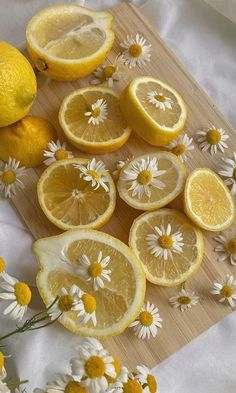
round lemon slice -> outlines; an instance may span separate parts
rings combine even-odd
[[[195,224],[204,229],[210,231],[221,231],[229,227],[233,222],[235,214],[235,208],[233,199],[227,187],[218,175],[208,168],[196,168],[188,177],[186,183],[184,193],[184,208],[187,215]]]
[[[52,164],[44,171],[39,180],[37,188],[38,198],[41,207],[45,214],[51,222],[61,229],[65,230],[81,228],[99,228],[104,225],[110,218],[114,212],[116,200],[116,191],[114,183],[111,176],[105,168],[101,160],[96,163],[95,159],[91,160],[84,158],[74,158],[70,159],[60,160]],[[98,170],[96,173],[96,166]]]
[[[26,38],[28,51],[38,69],[50,78],[65,81],[74,80],[88,75],[98,67],[103,61],[113,45],[114,39],[114,34],[111,29],[113,17],[108,12],[99,12],[93,11],[75,4],[58,4],[44,9],[35,14],[29,22],[26,28]]]
[[[131,248],[142,263],[147,279],[151,282],[159,285],[168,286],[175,286],[187,280],[191,275],[195,273],[201,264],[204,253],[204,245],[203,236],[200,230],[195,227],[187,218],[185,215],[173,209],[160,209],[160,210],[143,214],[135,220],[131,228],[129,242]]]
[[[120,197],[129,205],[140,210],[153,210],[165,206],[174,199],[183,191],[186,171],[185,167],[179,159],[174,154],[167,152],[155,152],[137,157],[129,161],[120,171],[117,187]]]
[[[78,322],[77,318],[78,312],[67,312],[61,322],[64,326],[75,334],[88,336],[105,337],[119,334],[135,319],[139,312],[144,300],[145,290],[145,276],[140,263],[128,246],[117,239],[111,236],[101,232],[92,230],[78,230],[74,231],[69,231],[61,235],[39,240],[34,243],[33,249],[38,261],[40,268],[37,278],[37,286],[41,296],[46,305],[52,302],[60,293],[61,288],[65,288],[68,292],[73,284],[80,288],[83,292],[92,296],[95,300],[93,303],[97,322],[95,326],[91,320],[85,324]],[[110,281],[104,279],[104,288],[95,291],[90,281],[86,280],[78,273],[81,266],[81,257],[86,254],[87,259],[93,263],[97,260],[99,253],[102,253],[103,258],[109,257],[109,263],[106,268],[110,270]]]
[[[153,145],[164,146],[177,137],[183,131],[187,116],[187,108],[181,96],[176,90],[160,80],[150,77],[136,77],[126,88],[123,92],[120,99],[121,109],[124,115],[132,129],[147,142]]]

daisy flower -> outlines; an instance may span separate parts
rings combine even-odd
[[[166,228],[162,225],[159,227],[155,226],[154,229],[155,233],[146,235],[146,240],[148,244],[148,248],[152,254],[156,257],[161,257],[165,259],[163,260],[173,259],[173,253],[181,253],[183,252],[182,248],[184,244],[183,241],[183,234],[179,231],[172,233],[172,229],[169,223]]]
[[[3,393],[11,393],[11,392],[6,383],[5,383],[0,380],[0,392]]]
[[[58,374],[57,378],[53,381],[48,383],[46,388],[46,392],[51,393],[63,393],[61,392],[68,393],[78,392],[81,393],[86,393],[87,391],[85,387],[79,382],[74,379],[71,375],[63,374]],[[40,390],[37,392],[37,390],[34,392],[36,393],[40,393]]]
[[[224,181],[226,185],[231,187],[231,192],[235,197],[236,195],[236,152],[233,152],[233,156],[230,160],[230,158],[222,158],[222,159],[224,162],[224,164],[221,171],[219,171],[219,175],[220,175],[226,178]]]
[[[224,232],[224,235],[219,235],[215,237],[214,236],[214,240],[218,242],[220,244],[215,247],[214,251],[218,253],[219,253],[218,261],[220,262],[224,261],[228,259],[232,265],[236,266],[236,236],[233,236],[226,232]]]
[[[107,185],[108,180],[106,176],[106,169],[104,164],[101,160],[97,161],[94,157],[92,160],[88,162],[87,166],[80,164],[74,164],[74,167],[80,170],[81,173],[80,176],[82,178],[86,181],[91,183],[92,186],[96,191],[101,185],[107,193],[109,191],[109,187]]]
[[[180,308],[180,309],[182,312],[187,310],[196,305],[199,301],[199,297],[194,294],[196,293],[188,291],[183,288],[178,292],[177,296],[171,297],[169,300],[171,305],[175,308]]]
[[[171,109],[172,107],[172,102],[171,98],[164,96],[162,92],[152,91],[147,93],[147,101],[152,104],[157,108],[164,111],[167,109]]]
[[[158,331],[159,330],[157,329],[162,327],[162,323],[161,325],[162,320],[160,317],[157,307],[149,302],[147,302],[147,304],[143,306],[139,315],[136,320],[132,322],[129,326],[134,328],[134,333],[138,338],[145,339],[147,336],[148,340],[152,335],[152,337],[156,337]]]
[[[194,150],[194,145],[192,144],[193,140],[194,139],[187,136],[189,135],[185,134],[184,135],[180,135],[177,139],[171,142],[167,145],[167,148],[174,154],[179,157],[179,159],[183,162],[185,162],[188,158],[192,158],[190,151]]]
[[[100,288],[104,288],[104,280],[109,281],[110,283],[111,279],[110,277],[111,271],[106,269],[110,261],[110,256],[106,256],[104,259],[101,250],[98,255],[97,260],[92,262],[88,257],[86,254],[82,255],[79,259],[81,266],[78,270],[78,274],[86,281],[90,282],[92,286],[95,291],[99,290]]]
[[[163,170],[158,170],[158,162],[156,157],[151,158],[147,157],[148,158],[143,158],[136,162],[132,164],[130,168],[125,169],[122,175],[122,180],[129,182],[130,186],[129,191],[132,191],[132,196],[134,197],[137,195],[139,199],[145,194],[149,199],[151,195],[151,187],[158,188],[156,189],[161,189],[165,188],[165,184],[161,181],[156,178],[162,175],[167,171]]]
[[[67,159],[72,158],[74,157],[71,151],[68,151],[66,148],[66,142],[65,142],[61,144],[59,140],[57,140],[56,143],[53,141],[49,142],[48,146],[47,147],[48,150],[45,150],[44,153],[44,157],[48,158],[45,161],[44,159],[44,164],[48,166],[52,164],[52,163],[63,159]]]
[[[1,278],[3,279],[9,276],[5,270],[6,268],[6,264],[5,260],[1,257],[0,258],[0,280]]]
[[[152,45],[146,43],[146,39],[138,34],[134,37],[128,35],[124,41],[124,42],[120,43],[120,45],[124,50],[122,54],[121,60],[124,64],[130,68],[136,67],[137,66],[141,67],[145,65],[146,63],[150,61],[151,53],[151,49]]]
[[[32,297],[31,291],[28,285],[24,282],[20,282],[16,279],[8,275],[2,277],[4,281],[0,283],[0,287],[7,291],[0,293],[0,299],[9,301],[13,301],[11,303],[3,312],[4,315],[10,314],[11,318],[15,320],[21,321],[27,309]]]
[[[124,366],[121,365],[120,361],[116,358],[114,358],[113,363],[115,369],[116,375],[116,377],[114,378],[107,376],[106,377],[110,385],[112,384],[114,385],[115,383],[117,388],[118,384],[120,387],[122,383],[127,382],[129,374],[129,373],[128,369]]]
[[[103,99],[98,99],[96,102],[91,105],[91,110],[87,111],[84,115],[88,117],[88,124],[92,123],[94,125],[99,125],[99,123],[104,122],[105,119],[107,119],[108,111],[107,103],[106,100],[102,98]]]
[[[58,319],[63,322],[66,322],[68,312],[74,312],[78,311],[78,306],[80,301],[79,297],[79,293],[80,289],[75,285],[72,285],[69,291],[69,293],[65,288],[61,288],[60,293],[60,295],[58,299],[53,305],[50,309],[49,313],[50,319],[54,320]]]
[[[91,80],[91,84],[95,85],[99,85],[100,84],[105,83],[111,88],[122,79],[123,75],[123,73],[119,71],[119,64],[121,60],[121,56],[118,56],[113,64],[108,64],[100,66],[93,74],[95,78]]]
[[[78,347],[78,357],[71,359],[71,364],[72,374],[82,380],[83,385],[87,388],[90,393],[97,393],[106,390],[108,386],[108,382],[106,376],[113,378],[117,377],[116,376],[115,368],[113,364],[114,360],[96,339],[91,340],[86,342]]]
[[[141,384],[144,388],[144,390],[143,388],[144,393],[156,393],[157,391],[157,382],[155,378],[152,374],[149,368],[148,369],[145,365],[141,365],[136,367],[135,379],[137,379]]]
[[[118,160],[115,165],[116,167],[116,168],[112,173],[113,176],[116,177],[119,175],[120,171],[126,163],[127,163],[133,158],[127,158],[124,160]]]
[[[80,300],[77,306],[78,314],[78,322],[82,324],[86,324],[91,320],[94,326],[96,326],[97,322],[96,315],[96,310],[97,306],[95,297],[88,293],[86,293],[81,290],[79,290],[79,294],[78,295]]]
[[[218,149],[223,153],[224,153],[224,149],[228,148],[228,146],[225,142],[229,137],[222,128],[217,128],[213,125],[212,124],[210,128],[204,128],[196,133],[199,135],[198,141],[201,149],[204,152],[209,150],[210,154],[213,155],[217,153]]]
[[[20,161],[17,161],[15,158],[9,157],[8,162],[2,165],[4,166],[0,169],[0,192],[4,193],[5,198],[10,198],[14,195],[16,195],[17,188],[24,188],[24,184],[21,180],[22,177],[26,175],[26,171],[25,167],[20,167]]]
[[[5,357],[3,353],[3,352],[0,351],[0,381],[6,378],[7,375],[5,367]]]
[[[232,275],[227,274],[224,280],[220,279],[219,282],[215,281],[213,285],[213,289],[209,292],[215,295],[220,295],[219,303],[228,302],[232,309],[233,308],[235,307],[236,295],[236,281]]]

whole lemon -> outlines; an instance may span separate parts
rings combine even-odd
[[[34,116],[27,116],[12,125],[4,127],[0,130],[0,159],[6,161],[7,161],[10,156],[20,161],[21,165],[28,167],[36,167],[42,164],[44,157],[43,152],[47,147],[48,143],[52,140],[56,141],[57,135],[55,128],[47,120]]]
[[[11,124],[24,117],[28,112],[35,98],[37,87],[35,74],[32,67],[26,58],[21,53],[21,52],[14,47],[4,41],[0,41],[0,51],[1,55],[0,62],[0,127],[2,127]]]

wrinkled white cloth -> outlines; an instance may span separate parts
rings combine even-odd
[[[236,103],[235,87],[236,77],[236,27],[231,21],[236,0],[159,0],[135,0],[137,5],[141,5],[141,11],[147,16],[166,42],[183,62],[195,78],[213,99],[231,123],[236,125],[236,117],[235,113]],[[223,393],[236,393],[236,379],[234,367],[236,360],[235,344],[236,340],[236,317],[235,313],[219,323],[154,369],[159,381],[159,393]],[[48,380],[52,379],[56,372],[68,372],[68,361],[73,352],[71,347],[80,341],[58,324],[46,329],[9,339],[6,352],[13,355],[7,362],[7,366],[12,378],[30,379],[26,392],[31,393],[36,386],[43,387]],[[31,250],[32,240],[31,236],[8,202],[0,200],[0,254],[7,260],[9,273],[34,285],[37,266]],[[56,2],[47,0],[0,0],[0,39],[4,39],[16,45],[21,45],[24,40],[24,27],[27,21],[38,9]],[[13,323],[1,315],[6,303],[0,302],[0,335],[10,331],[14,327]],[[84,5],[98,9],[110,7],[120,0],[87,0]],[[40,310],[40,303],[35,289],[34,293],[33,310]],[[206,4],[211,2],[218,11]],[[226,17],[219,13],[222,8]],[[83,4],[83,0],[77,2]]]

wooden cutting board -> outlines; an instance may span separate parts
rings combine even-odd
[[[178,288],[162,288],[148,283],[146,298],[158,305],[163,321],[163,327],[156,338],[143,341],[135,338],[131,329],[115,338],[105,340],[105,344],[112,352],[116,356],[123,360],[126,365],[132,367],[139,363],[144,363],[151,367],[169,356],[231,312],[230,308],[217,302],[209,293],[213,280],[230,272],[235,273],[236,269],[227,262],[219,264],[216,259],[216,255],[213,250],[215,243],[213,239],[214,234],[205,233],[206,247],[206,252],[203,265],[197,274],[187,283],[201,298],[201,303],[184,314],[169,306],[168,299],[175,294]],[[110,11],[115,16],[114,27],[116,35],[116,41],[113,49],[109,56],[109,60],[113,60],[120,51],[119,42],[123,40],[127,34],[141,33],[152,45],[153,49],[151,62],[141,70],[135,69],[131,71],[126,68],[127,76],[126,83],[135,76],[144,74],[156,77],[173,86],[184,98],[188,107],[189,115],[186,127],[186,131],[195,138],[195,133],[201,126],[207,126],[211,123],[224,128],[230,136],[229,148],[226,154],[231,155],[232,150],[236,151],[236,143],[233,129],[211,100],[187,72],[183,66],[165,44],[149,23],[133,5],[123,3]],[[25,181],[25,189],[13,199],[13,204],[36,240],[46,236],[58,234],[60,231],[51,224],[44,215],[39,206],[36,193],[36,185],[42,168],[34,170],[30,169]],[[32,114],[48,118],[57,128],[59,135],[63,137],[57,119],[58,111],[63,98],[73,90],[89,83],[88,79],[82,81],[67,83],[55,82],[51,81],[40,88],[37,99],[31,111]],[[118,199],[115,213],[111,220],[102,230],[109,233],[127,243],[129,231],[133,219],[141,213],[130,208],[122,201]],[[137,137],[134,133],[127,144],[121,149],[114,153],[101,156],[109,169],[114,170],[116,160],[157,150]],[[197,166],[207,166],[215,170],[219,169],[222,153],[212,157],[207,153],[202,153],[195,142],[194,158],[187,162],[188,172]],[[80,152],[76,150],[75,154],[79,156]]]

